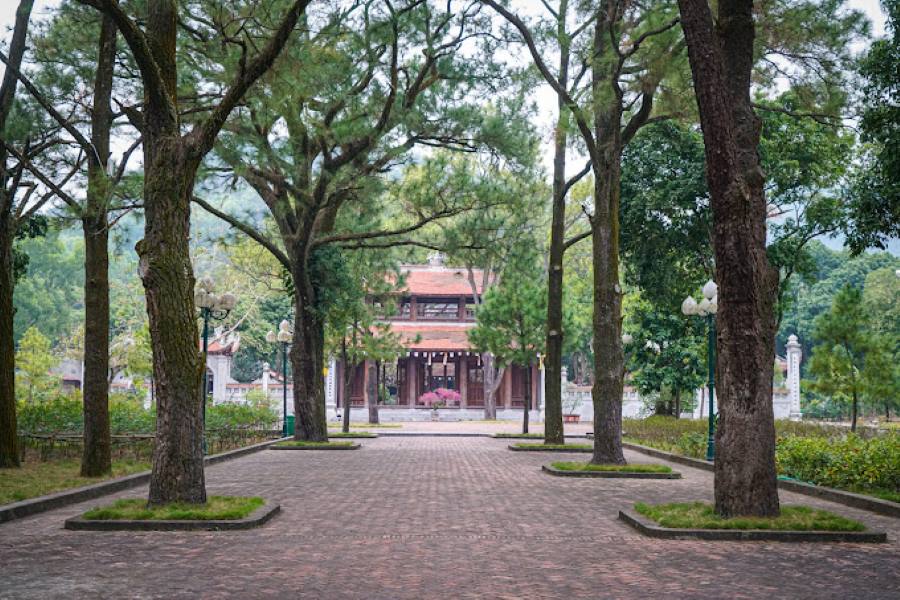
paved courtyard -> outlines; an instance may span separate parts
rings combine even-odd
[[[62,529],[63,520],[111,498],[145,495],[143,488],[0,525],[0,598],[412,598],[869,598],[900,598],[900,521],[784,492],[783,502],[816,505],[854,517],[889,533],[889,544],[783,544],[652,540],[638,535],[615,519],[618,509],[638,501],[709,500],[713,490],[711,473],[676,465],[684,480],[632,480],[560,479],[540,473],[539,466],[558,454],[510,453],[504,441],[485,438],[387,437],[364,441],[358,452],[279,452],[267,450],[207,469],[209,493],[261,495],[281,504],[283,513],[263,528],[244,532],[156,533],[70,532]],[[645,463],[650,458],[628,451],[628,460]]]

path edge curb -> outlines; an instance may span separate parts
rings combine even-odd
[[[0,524],[100,497],[113,493],[133,488],[149,482],[151,472],[150,470],[54,493],[0,506]],[[236,458],[262,450],[272,444],[287,438],[280,438],[205,457],[205,465],[215,464]]]
[[[806,483],[779,479],[777,483],[779,488],[784,490],[827,500],[853,508],[865,510],[879,514],[896,518],[900,518],[900,504],[864,495]],[[629,442],[624,442],[622,447],[673,462],[713,472],[715,464],[702,460],[683,456]]]
[[[618,518],[631,527],[646,536],[661,539],[697,539],[709,541],[747,541],[802,542],[816,542],[883,543],[887,541],[887,532],[879,531],[847,532],[817,531],[754,530],[704,529],[679,529],[662,527],[644,519],[632,511],[620,510]]]
[[[682,475],[678,472],[662,473],[634,472],[610,471],[591,471],[587,470],[577,471],[570,471],[559,469],[549,465],[542,465],[542,471],[551,475],[559,477],[603,478],[615,479],[620,478],[643,479],[681,479]]]
[[[67,519],[64,525],[65,529],[79,531],[223,531],[244,530],[262,526],[280,512],[280,505],[267,503],[243,519],[225,520],[88,520],[80,516]]]

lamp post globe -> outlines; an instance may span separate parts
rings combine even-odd
[[[289,320],[282,320],[279,325],[277,333],[273,331],[269,331],[266,336],[266,341],[270,343],[277,343],[281,345],[282,355],[282,392],[283,400],[282,423],[282,433],[283,437],[287,437],[289,433],[288,427],[287,416],[287,348],[292,339],[292,334]]]
[[[203,437],[203,453],[207,454],[207,448],[205,432],[206,426],[206,398],[209,386],[209,380],[206,368],[208,349],[209,325],[210,319],[219,320],[225,319],[235,307],[237,302],[236,295],[229,293],[218,295],[214,294],[215,284],[211,277],[206,276],[200,279],[195,286],[194,299],[196,307],[200,309],[200,316],[203,321],[202,340],[204,373],[200,396],[202,411]]]
[[[717,284],[711,279],[704,284],[701,291],[703,298],[699,303],[690,295],[682,302],[681,310],[684,315],[705,317],[707,321],[708,347],[708,388],[709,392],[708,433],[706,458],[709,462],[714,460],[715,413],[714,408],[715,386],[715,315],[718,309],[718,291]]]

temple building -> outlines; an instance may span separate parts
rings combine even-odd
[[[439,389],[456,391],[460,397],[441,408],[441,419],[482,419],[485,399],[485,381],[482,356],[473,350],[468,339],[468,332],[475,327],[475,302],[468,270],[444,266],[440,254],[433,254],[426,265],[407,265],[400,268],[405,284],[397,301],[398,309],[395,314],[386,318],[392,331],[400,335],[404,348],[400,358],[388,363],[369,361],[356,366],[348,394],[351,407],[360,407],[359,418],[364,419],[366,402],[365,391],[372,376],[377,378],[375,387],[381,418],[385,420],[429,419],[429,397],[425,394]],[[498,419],[521,418],[525,399],[526,367],[515,365],[505,370],[496,394],[497,414]],[[543,388],[540,368],[535,359],[531,380],[531,410],[538,411]],[[476,290],[480,295],[483,272],[473,271]],[[336,407],[339,411],[346,403],[336,387]],[[344,367],[338,360],[334,379],[340,382]]]

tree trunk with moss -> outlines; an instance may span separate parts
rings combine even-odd
[[[12,243],[14,234],[5,219],[6,215],[0,214],[0,468],[11,468],[20,466],[15,397],[15,351],[13,327],[14,306],[13,301],[14,281]],[[5,152],[0,152],[0,159],[5,159]]]
[[[371,424],[379,424],[379,410],[378,406],[380,386],[378,380],[378,374],[380,370],[377,362],[368,366],[368,383],[366,393],[367,397],[368,421]]]
[[[109,156],[109,145],[112,117],[110,103],[116,47],[116,27],[111,18],[105,14],[102,18],[93,100],[91,141],[101,162],[93,160],[89,163],[87,197],[82,223],[85,243],[85,312],[83,396],[84,425],[81,475],[87,477],[100,476],[111,472],[111,446],[108,398],[109,350],[108,209],[109,192],[105,166]]]
[[[320,317],[315,309],[315,294],[308,267],[308,248],[295,246],[291,254],[292,267],[291,272],[294,289],[295,322],[290,357],[293,374],[294,404],[297,421],[295,425],[295,440],[327,441],[327,428],[323,374],[324,358],[324,328]],[[346,399],[346,410],[349,410],[349,399]]]
[[[713,240],[718,288],[716,390],[720,407],[715,444],[715,510],[721,516],[777,516],[779,509],[775,463],[775,434],[772,398],[774,339],[776,325],[774,305],[779,275],[769,262],[766,253],[766,219],[765,180],[759,157],[760,121],[753,110],[750,93],[755,33],[752,0],[723,0],[718,3],[718,17],[715,23],[707,0],[679,0],[705,145],[707,172],[713,216]]]
[[[0,88],[0,468],[14,468],[20,466],[16,411],[15,384],[14,306],[15,267],[13,253],[13,246],[19,223],[19,216],[14,205],[16,192],[7,167],[8,153],[5,145],[7,120],[13,108],[18,81],[11,69],[7,67]],[[26,46],[26,36],[33,4],[33,0],[21,0],[17,9],[13,35],[8,48],[9,65],[16,69],[20,68]]]

